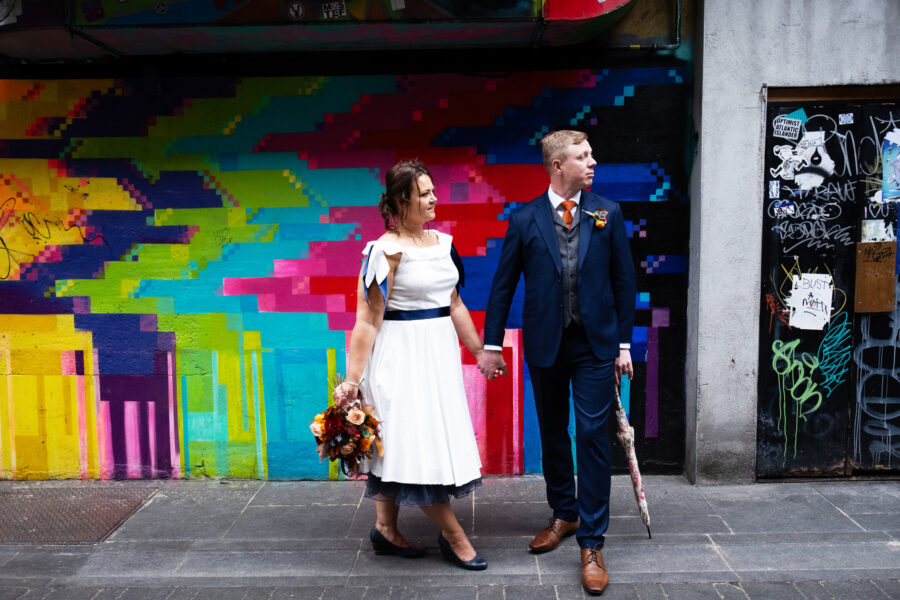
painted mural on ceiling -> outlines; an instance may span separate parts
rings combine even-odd
[[[540,14],[542,0],[498,0],[487,5],[459,0],[177,0],[159,1],[155,0],[119,1],[87,0],[76,4],[76,24],[89,26],[203,24],[270,24],[283,22],[349,21],[447,20],[488,18],[493,19],[526,18]]]
[[[517,47],[565,45],[589,40],[610,28],[630,10],[634,0],[610,0],[588,3],[578,0],[499,0],[489,5],[452,0],[127,0],[89,0],[62,2],[55,0],[7,0],[0,9],[0,47],[0,57],[16,61],[68,61],[127,56],[152,56],[178,54],[213,54],[276,53],[319,50],[376,50],[422,48]]]

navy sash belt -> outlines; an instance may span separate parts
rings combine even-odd
[[[386,310],[383,317],[384,320],[417,320],[430,319],[450,316],[450,306],[443,307],[411,310]]]

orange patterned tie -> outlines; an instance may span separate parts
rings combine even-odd
[[[564,208],[564,212],[562,214],[562,221],[566,224],[567,228],[571,228],[573,220],[573,215],[571,209],[576,206],[576,202],[573,200],[565,200],[561,202],[561,206]]]

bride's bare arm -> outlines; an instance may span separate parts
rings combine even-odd
[[[385,300],[375,280],[370,287],[367,302],[364,287],[364,274],[361,268],[358,279],[356,320],[350,338],[346,381],[336,388],[333,396],[336,404],[343,404],[356,398],[359,383],[375,342],[375,338],[382,322],[385,304]],[[392,287],[393,277],[400,260],[400,254],[386,256],[390,269],[388,275],[388,297]]]
[[[480,356],[483,351],[483,344],[468,310],[455,289],[451,296],[450,314],[453,324],[458,336],[467,349],[474,355],[476,359]]]

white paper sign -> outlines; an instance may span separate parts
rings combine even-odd
[[[833,282],[830,274],[803,273],[799,276],[793,274],[791,294],[785,301],[790,312],[789,325],[798,329],[821,330],[830,321],[832,308]]]
[[[773,122],[773,136],[793,140],[797,140],[800,135],[802,120],[790,118],[786,116],[777,116]]]
[[[865,219],[861,221],[862,225],[861,236],[861,242],[873,242],[896,241],[896,237],[891,223],[886,224],[883,219]]]

